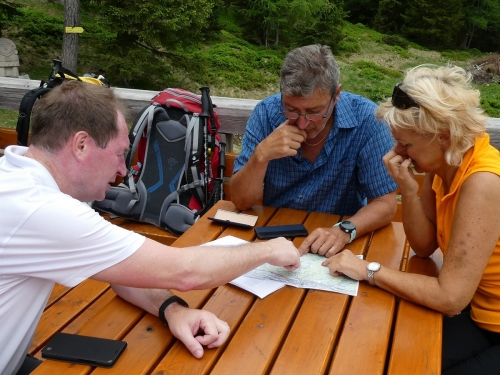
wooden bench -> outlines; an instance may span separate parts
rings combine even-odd
[[[0,156],[3,156],[3,150],[8,146],[17,144],[17,133],[15,129],[11,128],[0,127]]]

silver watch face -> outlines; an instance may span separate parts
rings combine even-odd
[[[372,262],[367,265],[368,270],[371,271],[375,272],[379,270],[381,266],[379,263],[375,262]]]
[[[356,229],[355,225],[352,222],[348,221],[342,221],[340,224],[341,230],[342,228],[345,232],[350,233]]]

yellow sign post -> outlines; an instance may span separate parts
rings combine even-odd
[[[84,29],[81,27],[65,27],[65,32],[68,33],[83,33]]]

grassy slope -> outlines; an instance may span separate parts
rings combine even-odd
[[[383,35],[358,24],[354,25],[346,23],[344,31],[351,43],[357,45],[356,53],[343,52],[336,56],[341,69],[341,81],[344,90],[363,95],[378,103],[390,95],[394,84],[402,79],[404,69],[424,63],[428,63],[441,65],[451,63],[465,67],[469,66],[476,58],[467,53],[461,53],[430,51],[416,45],[411,45],[406,49],[385,44],[382,40]],[[233,33],[223,32],[219,44],[207,46],[203,49],[203,59],[212,65],[208,73],[177,71],[175,73],[186,89],[196,90],[204,80],[209,80],[212,95],[219,96],[259,99],[278,91],[278,79],[280,60],[285,51],[266,50],[261,47],[252,46],[238,38]],[[491,117],[500,117],[500,108],[495,108],[500,101],[500,85],[480,85],[479,87],[485,100],[485,108]],[[29,61],[29,55],[22,59],[34,67],[27,73],[33,78],[47,77],[50,69],[50,58],[40,64],[40,57],[35,61]],[[17,120],[17,112],[0,110],[0,126],[9,126],[14,127]],[[63,9],[55,3],[46,9],[47,3],[42,3],[46,11],[58,13]],[[41,2],[22,0],[27,4],[39,6]],[[80,50],[80,61],[85,60],[83,46]],[[24,46],[28,51],[35,46]]]

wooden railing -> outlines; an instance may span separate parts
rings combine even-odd
[[[212,101],[216,108],[221,124],[220,132],[226,145],[226,149],[229,153],[233,151],[233,136],[236,134],[244,134],[246,123],[258,100],[231,98],[212,96]],[[26,92],[39,86],[40,80],[31,80],[0,77],[0,109],[17,110],[23,97]],[[151,100],[159,91],[138,90],[119,88],[113,88],[118,96],[125,102],[131,116],[135,118],[140,111],[146,106],[150,104]]]
[[[229,153],[233,151],[233,136],[236,134],[240,135],[244,133],[247,121],[255,106],[260,101],[251,99],[242,99],[212,96],[212,101],[216,106],[216,110],[219,116],[221,124],[220,132],[226,144],[226,149]],[[0,77],[0,109],[18,110],[22,98],[27,91],[39,86],[40,80],[29,80],[13,78]],[[113,88],[118,96],[125,102],[132,116],[135,117],[151,100],[159,91],[138,90],[119,88]],[[495,147],[500,149],[500,118],[490,118],[487,126],[487,130],[491,138],[491,142]]]
[[[226,98],[213,96],[212,100],[215,105],[221,121],[221,127],[220,131],[225,137],[227,154],[226,163],[226,169],[224,173],[226,199],[230,200],[229,180],[232,174],[234,160],[236,156],[233,152],[233,136],[236,134],[244,134],[246,123],[258,100]],[[29,90],[38,87],[40,81],[36,80],[27,80],[11,78],[4,78],[0,77],[0,109],[18,110],[19,104],[24,94]],[[146,106],[157,93],[157,91],[137,90],[118,88],[114,88],[117,94],[126,104],[131,114],[135,116]],[[490,118],[487,127],[487,131],[490,135],[492,144],[498,149],[500,149],[500,118]],[[14,129],[0,128],[0,157],[3,148],[11,144],[15,144],[17,140],[17,134]],[[401,221],[401,206],[399,205],[394,221]],[[422,184],[423,176],[417,176],[420,185]],[[168,242],[173,241],[169,237]]]

